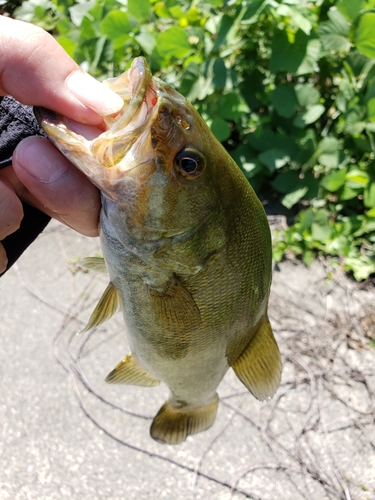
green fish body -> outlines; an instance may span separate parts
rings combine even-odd
[[[217,140],[191,104],[164,82],[152,77],[144,59],[136,58],[128,71],[116,79],[107,81],[107,85],[123,97],[125,106],[119,116],[105,118],[106,130],[92,138],[64,117],[40,108],[35,111],[39,121],[54,144],[98,186],[102,193],[102,207],[100,219],[100,236],[104,259],[110,282],[89,322],[88,329],[110,318],[120,305],[123,311],[131,351],[106,378],[108,382],[152,386],[162,381],[169,387],[170,398],[160,409],[151,426],[151,436],[160,443],[177,444],[185,440],[187,436],[207,429],[214,421],[218,404],[217,387],[230,366],[255,397],[262,400],[272,397],[279,384],[281,373],[281,358],[267,315],[271,278],[271,242],[269,226],[262,205],[235,162]],[[102,268],[101,262],[86,260],[87,267]]]

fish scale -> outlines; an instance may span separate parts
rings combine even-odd
[[[230,367],[254,396],[261,400],[272,397],[279,384],[281,375],[281,359],[267,314],[271,277],[271,242],[269,226],[262,205],[239,168],[215,137],[192,105],[168,85],[151,75],[145,60],[137,57],[126,73],[105,83],[124,98],[124,106],[120,116],[104,118],[108,129],[94,137],[65,118],[42,108],[35,110],[39,121],[51,141],[102,190],[100,234],[103,255],[110,282],[88,322],[87,329],[96,326],[110,317],[118,307],[122,307],[131,352],[125,356],[107,377],[107,382],[151,386],[163,381],[169,387],[170,395],[153,420],[150,431],[152,437],[162,443],[177,444],[211,426],[215,420],[218,404],[217,387]],[[87,259],[85,264],[97,270],[104,269],[97,259]]]

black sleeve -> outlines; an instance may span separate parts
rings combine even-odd
[[[32,107],[23,105],[19,103],[11,97],[0,98],[0,170],[12,164],[12,155],[15,148],[20,141],[25,138],[32,135],[45,135],[39,126],[33,114]],[[8,260],[7,271],[26,249],[31,244],[47,225],[51,217],[23,202],[24,215],[19,229],[1,241],[7,253]]]

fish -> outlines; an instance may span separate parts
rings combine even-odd
[[[101,190],[100,238],[103,257],[87,258],[82,265],[109,274],[109,283],[90,318],[86,329],[94,328],[110,318],[119,308],[123,311],[130,351],[107,376],[106,382],[152,387],[164,381],[169,390],[169,397],[157,413],[150,427],[151,437],[158,442],[173,445],[181,443],[189,436],[208,429],[215,421],[219,400],[217,388],[230,367],[257,400],[267,400],[273,396],[280,383],[282,365],[280,353],[268,317],[268,304],[272,274],[271,234],[264,208],[243,173],[189,101],[169,85],[152,75],[145,59],[137,56],[124,74],[103,82],[123,98],[124,106],[118,114],[105,117],[102,127],[90,127],[43,108],[35,108],[35,116],[54,145]]]

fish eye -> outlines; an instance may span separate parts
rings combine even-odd
[[[174,163],[176,170],[185,177],[194,178],[198,176],[203,172],[205,165],[205,161],[203,155],[197,151],[188,149],[184,149],[177,154],[175,158]]]

